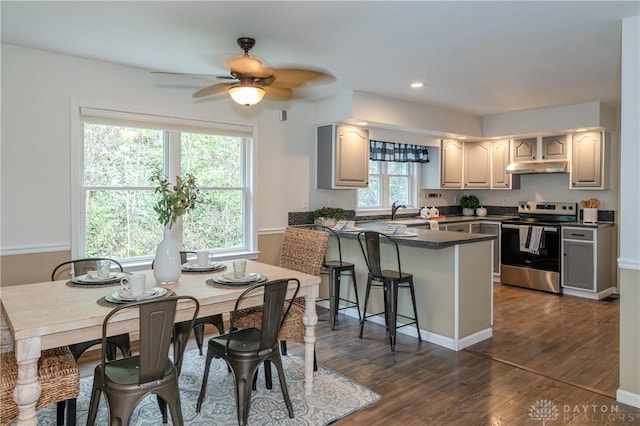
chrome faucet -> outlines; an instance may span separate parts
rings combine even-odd
[[[397,211],[400,208],[406,208],[406,205],[398,203],[400,202],[398,201],[394,201],[392,205],[391,218],[393,220],[395,220]]]

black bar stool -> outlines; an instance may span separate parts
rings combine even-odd
[[[331,329],[334,330],[338,311],[354,307],[357,309],[359,321],[363,319],[360,312],[356,277],[354,264],[342,260],[341,244],[339,235],[331,228],[321,225],[313,225],[313,229],[329,233],[330,237],[335,238],[338,250],[338,260],[328,260],[325,258],[322,268],[321,274],[327,274],[329,279],[329,297],[330,307]],[[350,274],[356,300],[354,301],[341,297],[341,280],[342,274]],[[346,302],[340,307],[340,301]]]
[[[402,272],[398,244],[386,234],[373,231],[363,231],[358,234],[358,241],[369,270],[363,315],[360,325],[360,338],[362,338],[364,325],[366,318],[379,315],[384,313],[386,326],[390,336],[391,350],[395,352],[396,329],[410,325],[415,324],[419,341],[422,342],[418,320],[415,293],[412,274]],[[382,270],[380,259],[380,239],[387,242],[395,249],[397,261],[397,270]],[[367,315],[367,307],[372,286],[382,287],[384,291],[384,312]],[[398,292],[400,288],[409,288],[411,295],[414,313],[414,317],[410,317],[397,312]],[[397,317],[402,317],[410,321],[397,327]]]

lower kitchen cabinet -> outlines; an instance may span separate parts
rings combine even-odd
[[[453,232],[457,232],[489,234],[496,235],[497,239],[493,241],[493,266],[492,266],[494,275],[500,275],[500,233],[501,229],[499,223],[481,221],[483,222],[471,222],[448,224],[445,229],[446,231]]]
[[[614,286],[611,280],[611,246],[613,231],[613,226],[598,228],[570,227],[562,227],[562,246],[563,250],[562,265],[562,285],[564,294],[596,299],[601,299],[611,294]]]

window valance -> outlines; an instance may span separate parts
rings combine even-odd
[[[406,144],[397,143],[373,140],[370,140],[369,156],[370,160],[379,161],[406,162],[413,162],[426,163],[430,162],[427,148],[426,146]]]

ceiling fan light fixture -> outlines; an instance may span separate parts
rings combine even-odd
[[[249,106],[254,105],[260,102],[263,98],[265,94],[265,90],[261,87],[253,85],[240,84],[229,87],[228,92],[232,99],[237,103],[242,105]]]

